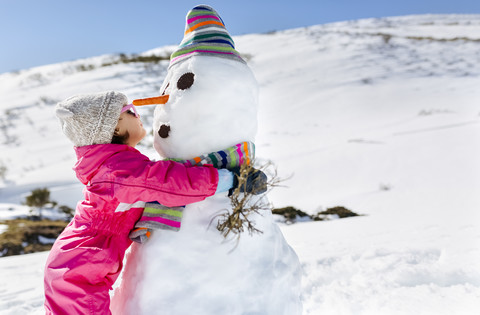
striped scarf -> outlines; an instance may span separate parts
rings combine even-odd
[[[151,235],[152,231],[159,229],[177,231],[180,229],[184,206],[178,207],[166,207],[157,202],[147,202],[141,218],[135,225],[134,229],[130,232],[129,237],[132,240],[139,243],[145,243]],[[226,149],[199,156],[188,160],[170,159],[188,166],[199,166],[209,164],[219,169],[224,168],[230,169],[241,166],[244,163],[250,164],[255,155],[255,145],[251,142],[243,142]]]

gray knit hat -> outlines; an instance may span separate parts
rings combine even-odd
[[[63,132],[73,143],[76,147],[96,144],[103,144],[110,143],[120,116],[122,107],[128,104],[128,99],[123,93],[111,91],[92,94],[75,95],[61,102],[56,105],[56,116],[59,118]]]

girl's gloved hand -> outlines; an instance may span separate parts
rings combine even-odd
[[[240,192],[252,193],[256,195],[261,194],[267,191],[267,180],[268,180],[266,175],[262,170],[253,169],[248,175],[246,183],[241,184]],[[233,192],[239,185],[238,179],[240,172],[240,167],[235,167],[231,171],[234,175],[232,188],[229,191],[229,196],[233,194]]]

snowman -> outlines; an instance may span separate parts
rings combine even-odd
[[[287,243],[269,211],[252,214],[249,218],[262,233],[242,233],[237,240],[224,237],[216,228],[220,213],[231,211],[232,205],[226,194],[217,194],[202,201],[184,207],[180,231],[155,230],[144,244],[133,244],[127,258],[121,282],[112,299],[112,310],[114,314],[141,314],[196,315],[235,314],[292,315],[301,314],[300,287],[301,268],[297,255]],[[161,96],[145,101],[157,104],[154,114],[154,147],[162,157],[192,163],[209,156],[216,161],[223,159],[227,168],[241,162],[242,158],[221,155],[212,156],[211,152],[225,152],[224,148],[241,148],[245,144],[246,160],[254,157],[254,140],[257,128],[258,85],[251,71],[234,47],[234,43],[217,12],[209,6],[199,5],[187,13],[184,39],[176,51],[172,53],[167,75],[160,91]],[[261,202],[268,203],[264,195]]]

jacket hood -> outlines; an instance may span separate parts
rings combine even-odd
[[[92,145],[77,147],[73,147],[77,156],[77,161],[73,169],[75,172],[78,179],[85,185],[89,182],[98,171],[105,161],[112,156],[120,152],[127,151],[139,151],[134,148],[127,145],[117,144],[100,144],[96,145]]]

